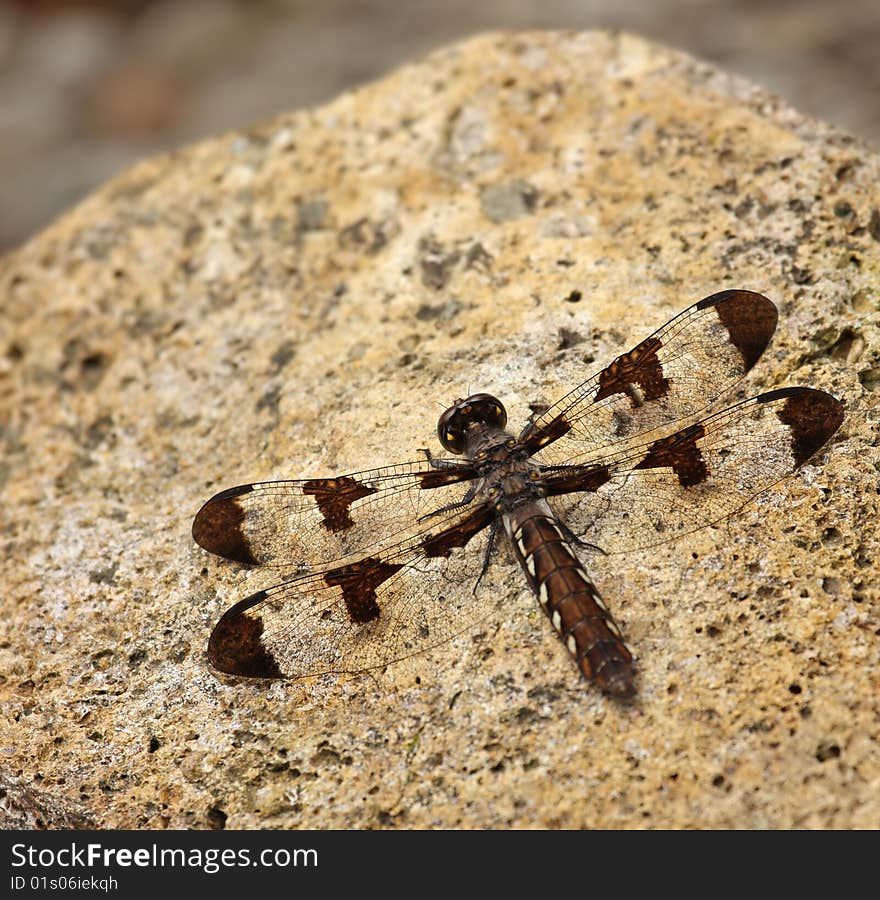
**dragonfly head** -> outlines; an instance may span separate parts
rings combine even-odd
[[[488,394],[482,393],[472,395],[465,399],[459,399],[440,416],[437,428],[439,440],[445,449],[454,454],[461,454],[465,452],[467,443],[467,430],[471,425],[480,424],[496,429],[503,430],[507,422],[507,413],[500,401]]]

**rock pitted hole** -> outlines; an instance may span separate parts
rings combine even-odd
[[[836,743],[824,741],[817,747],[815,756],[818,761],[823,762],[840,757],[841,753],[840,747]]]
[[[227,814],[218,806],[214,806],[209,809],[207,813],[207,818],[209,827],[214,830],[221,830],[225,829],[226,822],[228,818]]]

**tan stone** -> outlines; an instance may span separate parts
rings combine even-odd
[[[0,338],[2,589],[0,773],[6,825],[119,827],[876,827],[880,822],[877,540],[880,235],[880,161],[865,145],[799,114],[765,92],[679,54],[627,35],[533,33],[473,38],[333,102],[144,162],[102,189],[2,263]],[[505,592],[505,616],[383,676],[316,685],[256,684],[214,678],[202,652],[213,621],[233,601],[278,577],[210,558],[190,540],[191,517],[214,490],[250,480],[332,474],[417,457],[446,402],[470,389],[492,391],[506,402],[515,429],[534,403],[550,401],[691,302],[729,286],[761,290],[782,312],[774,344],[746,382],[751,393],[791,383],[826,388],[847,402],[847,419],[830,448],[731,522],[655,551],[596,559],[592,571],[639,657],[639,698],[621,706],[582,681],[517,571],[501,561],[493,588]]]

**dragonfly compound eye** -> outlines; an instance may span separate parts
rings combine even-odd
[[[438,422],[438,437],[444,448],[453,454],[463,454],[466,448],[466,433],[469,426],[477,422],[494,428],[502,429],[506,426],[507,414],[503,405],[494,397],[488,394],[476,394],[464,399],[460,399],[443,413]]]

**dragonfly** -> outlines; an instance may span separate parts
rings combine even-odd
[[[775,304],[762,294],[740,289],[720,291],[695,303],[528,421],[517,434],[508,430],[504,404],[487,392],[460,398],[441,414],[436,434],[448,457],[421,450],[424,458],[342,475],[244,484],[219,492],[204,504],[193,521],[192,538],[205,550],[236,563],[282,569],[284,580],[238,601],[224,612],[209,637],[206,658],[215,671],[237,677],[298,680],[331,673],[358,673],[379,669],[428,650],[476,627],[510,599],[480,586],[489,567],[500,564],[495,549],[506,540],[540,606],[586,680],[613,697],[628,698],[637,693],[637,665],[608,604],[592,580],[584,560],[591,552],[625,553],[657,546],[730,518],[747,503],[793,473],[824,446],[843,422],[844,404],[828,393],[808,387],[783,387],[718,409],[718,399],[754,367],[770,342],[779,319]]]

